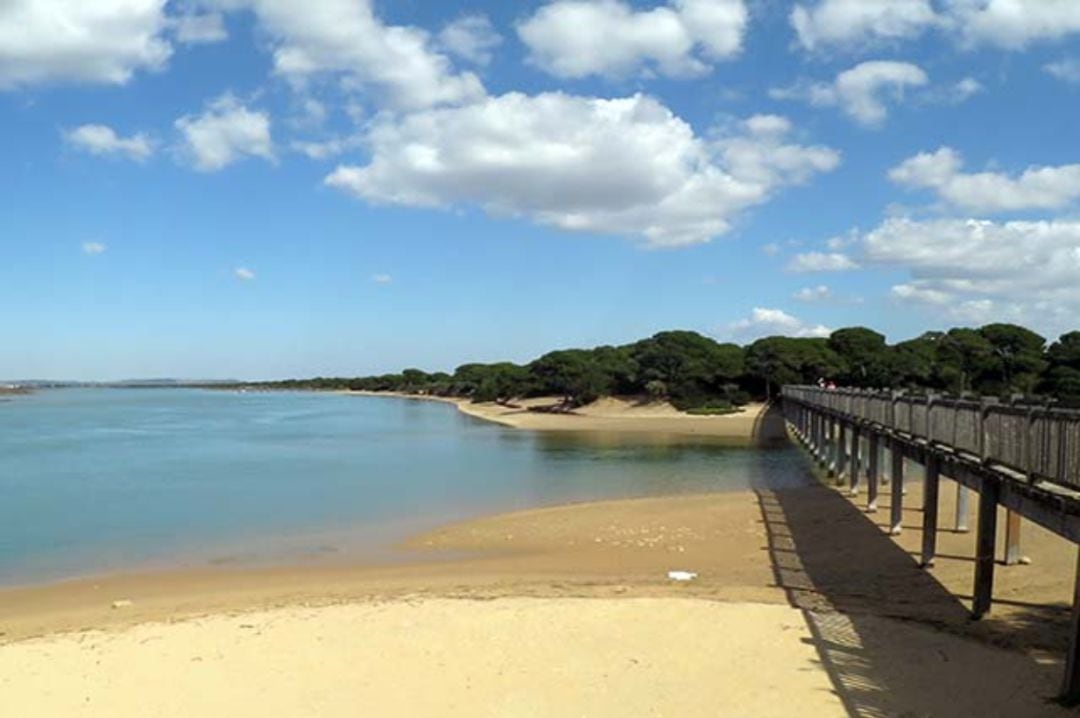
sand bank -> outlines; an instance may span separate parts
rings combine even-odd
[[[919,542],[916,516],[897,542],[880,527],[887,512],[870,515],[833,488],[815,486],[806,489],[615,501],[519,512],[446,527],[410,541],[417,563],[390,567],[311,566],[277,570],[201,572],[102,579],[0,593],[0,705],[5,715],[355,714],[360,705],[382,715],[721,714],[786,715],[1067,715],[1049,703],[1059,684],[1074,548],[1047,533],[1026,526],[1025,549],[1033,565],[1001,568],[993,613],[984,621],[971,622],[964,607],[970,591],[972,535],[941,531],[939,564],[931,573],[918,568],[912,555]],[[696,571],[698,579],[682,584],[666,578],[670,569]],[[919,507],[918,489],[911,488],[908,505]]]
[[[536,411],[558,405],[559,398],[545,397],[517,400],[508,405],[491,402],[477,403],[464,399],[385,392],[346,392],[364,396],[386,396],[409,399],[437,401],[454,404],[462,413],[480,419],[519,429],[557,432],[580,431],[597,433],[694,436],[748,443],[755,440],[770,441],[784,436],[782,423],[766,421],[765,404],[750,404],[731,414],[712,416],[698,416],[677,410],[667,402],[643,402],[627,398],[607,397],[567,412]]]

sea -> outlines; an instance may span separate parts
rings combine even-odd
[[[394,561],[406,558],[397,545],[407,536],[447,523],[498,512],[593,500],[799,486],[811,480],[807,461],[795,447],[738,447],[694,437],[529,432],[466,417],[450,404],[395,398],[307,392],[247,392],[177,388],[79,388],[42,390],[28,395],[0,397],[0,586],[10,587],[112,573],[225,566],[290,565],[318,561]]]

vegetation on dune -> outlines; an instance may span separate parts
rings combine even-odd
[[[1017,325],[997,323],[977,328],[954,328],[889,345],[883,335],[864,327],[841,328],[826,338],[767,337],[743,347],[715,341],[692,331],[666,331],[628,345],[552,351],[523,366],[511,362],[463,364],[452,373],[429,373],[412,367],[397,374],[352,378],[319,378],[268,383],[259,386],[274,388],[336,389],[402,392],[500,402],[535,396],[562,396],[564,409],[579,406],[605,396],[636,396],[669,401],[678,408],[702,414],[722,414],[753,399],[774,396],[783,384],[812,384],[823,378],[842,386],[919,389],[955,394],[970,393],[1006,397],[1017,393],[1053,397],[1065,404],[1080,405],[1080,332],[1070,332],[1048,347],[1044,337]]]

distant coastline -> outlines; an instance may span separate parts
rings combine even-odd
[[[629,397],[606,397],[572,410],[558,410],[562,403],[561,397],[539,397],[503,403],[489,402],[474,402],[468,399],[387,391],[346,390],[340,393],[347,395],[431,401],[452,404],[463,414],[482,420],[517,429],[547,432],[580,432],[620,434],[697,436],[746,443],[775,441],[784,437],[783,425],[764,421],[767,404],[755,403],[746,405],[731,413],[713,416],[692,414],[677,409],[666,401],[650,401]]]

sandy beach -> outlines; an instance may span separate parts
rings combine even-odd
[[[0,593],[0,705],[6,715],[354,715],[360,707],[384,715],[718,715],[926,715],[1048,716],[1067,713],[1049,702],[1058,688],[1075,549],[1045,531],[1024,527],[1029,566],[1001,567],[993,613],[980,623],[967,618],[973,535],[941,531],[939,564],[930,573],[916,567],[918,488],[908,491],[910,526],[897,541],[884,532],[887,500],[878,514],[867,514],[843,494],[825,485],[802,489],[611,501],[517,512],[449,526],[409,540],[412,563],[381,567],[325,566],[121,576]],[[697,572],[692,582],[671,581],[670,570]],[[942,491],[945,516],[952,492]]]
[[[437,401],[453,404],[464,414],[480,419],[523,430],[553,432],[588,432],[596,434],[634,434],[656,438],[666,436],[694,436],[738,443],[765,442],[774,440],[783,435],[783,428],[774,422],[771,427],[763,425],[765,404],[750,403],[731,415],[699,416],[680,411],[665,401],[646,402],[621,397],[606,397],[568,412],[549,412],[536,410],[558,405],[558,397],[541,397],[516,400],[509,405],[490,402],[475,403],[467,399],[386,392],[351,391],[346,393],[361,396],[388,397],[427,401]]]

